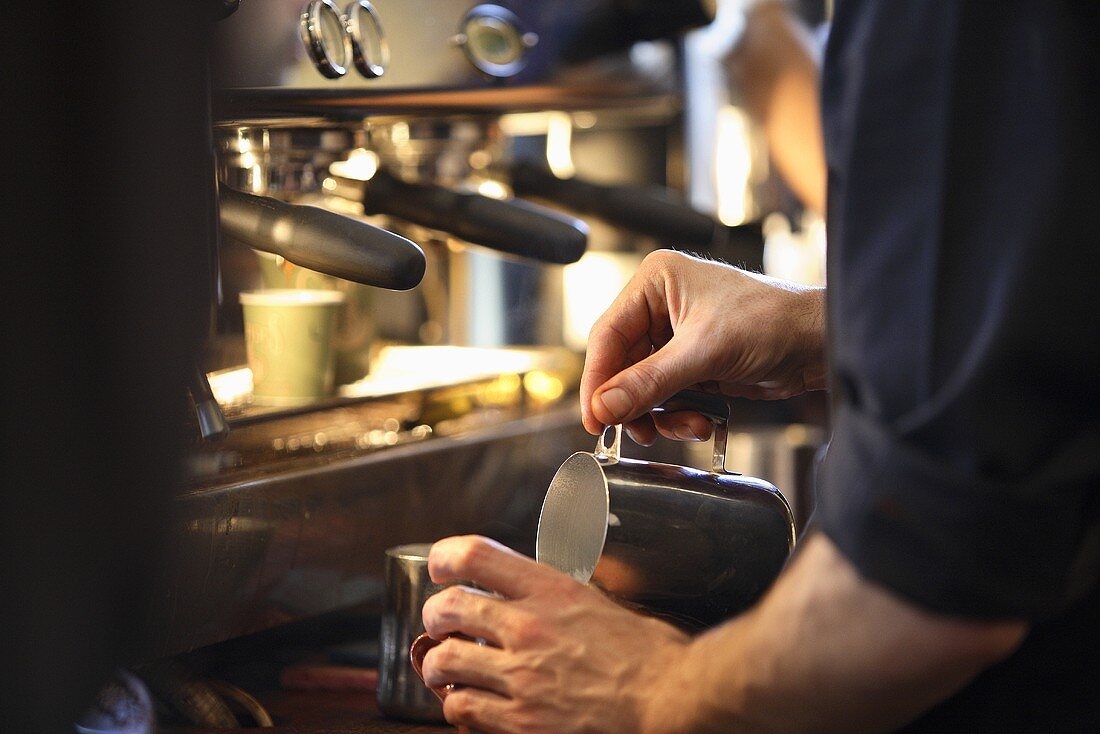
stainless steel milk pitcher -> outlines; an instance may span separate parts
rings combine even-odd
[[[770,483],[724,470],[729,404],[725,397],[696,391],[681,391],[656,411],[696,410],[715,423],[713,466],[711,471],[620,457],[621,426],[608,427],[598,439],[595,453],[576,452],[563,463],[552,480],[541,510],[536,543],[536,558],[586,583],[590,582],[622,602],[694,630],[712,626],[746,609],[764,593],[783,567],[795,540],[791,510],[781,493]]]

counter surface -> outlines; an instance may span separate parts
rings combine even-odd
[[[274,734],[363,734],[367,733],[390,734],[454,734],[456,728],[446,725],[413,724],[384,718],[377,707],[373,693],[359,692],[313,692],[277,691],[269,694],[256,694],[276,722],[276,726],[265,730]],[[228,730],[185,727],[160,729],[161,734],[221,734]]]

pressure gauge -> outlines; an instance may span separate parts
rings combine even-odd
[[[300,35],[310,57],[321,74],[329,78],[337,78],[346,74],[349,66],[350,46],[349,39],[342,16],[332,0],[311,0],[300,18]]]
[[[515,75],[526,65],[526,52],[538,42],[538,36],[534,33],[523,31],[521,21],[512,11],[496,5],[484,4],[475,7],[466,15],[454,40],[464,51],[471,63],[482,72],[495,77],[507,77]]]
[[[364,77],[375,78],[382,76],[389,62],[389,49],[379,15],[372,3],[367,0],[356,0],[348,5],[345,11],[347,30],[350,37],[355,66]]]

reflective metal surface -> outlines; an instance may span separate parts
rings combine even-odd
[[[563,400],[569,400],[581,374],[581,358],[563,350],[484,350],[455,347],[409,347],[390,346],[379,348],[370,363],[368,374],[340,386],[337,395],[297,406],[260,406],[253,401],[253,374],[247,366],[209,374],[209,386],[233,429],[224,441],[197,445],[188,456],[188,484],[195,491],[278,473],[302,471],[421,441],[459,436],[553,410]]]
[[[389,62],[390,50],[380,16],[369,0],[354,0],[346,7],[346,20],[347,30],[351,40],[354,60],[356,67],[363,76],[369,79],[382,77]]]
[[[628,4],[601,0],[504,0],[494,3],[448,0],[371,0],[369,12],[362,2],[352,2],[345,8],[343,40],[331,33],[327,40],[321,20],[334,18],[317,0],[309,6],[315,13],[302,16],[302,0],[269,0],[248,3],[216,25],[213,54],[214,117],[218,121],[309,124],[342,121],[356,124],[365,117],[386,114],[450,114],[460,110],[499,113],[511,110],[588,109],[668,103],[676,96],[676,75],[650,67],[625,53],[634,41],[675,36],[687,26],[705,22],[703,15],[679,13],[665,28],[642,28],[633,16],[660,17],[664,6],[691,7],[693,3],[647,3],[643,8],[631,7],[626,22],[615,22],[615,9],[626,10]],[[609,52],[614,59],[592,59]],[[360,73],[346,73],[353,62]],[[614,33],[603,32],[609,23]]]
[[[401,236],[351,217],[334,213],[318,207],[292,205],[270,197],[258,196],[222,186],[220,190],[220,223],[223,234],[255,249],[281,256],[287,261],[323,274],[366,285],[397,290],[408,290],[416,287],[424,275],[426,264],[424,253],[415,243]]]
[[[318,71],[327,78],[339,78],[347,73],[350,41],[346,34],[342,15],[331,0],[312,0],[307,6],[300,19],[300,31],[302,42]]]
[[[483,4],[472,9],[462,22],[461,32],[454,37],[453,42],[462,47],[471,63],[481,71],[493,77],[504,78],[517,74],[525,65],[527,51],[538,43],[538,34],[522,29],[522,21],[508,9],[490,4]]]
[[[826,440],[825,431],[819,426],[799,424],[783,425],[743,425],[731,431],[727,446],[726,464],[736,467],[753,476],[762,478],[782,488],[795,516],[796,529],[801,533],[813,512],[815,501],[814,475],[816,459]],[[689,461],[695,458],[689,454]]]
[[[313,464],[307,469],[264,474],[191,491],[175,498],[162,540],[171,557],[152,581],[145,621],[134,630],[136,659],[152,660],[329,611],[359,605],[380,611],[384,597],[383,562],[385,549],[416,538],[428,541],[459,533],[479,533],[531,554],[540,500],[559,462],[559,446],[576,444],[583,435],[572,400],[567,408],[481,428],[471,434],[391,446],[387,450]]]
[[[675,465],[626,459],[619,456],[620,427],[614,427],[614,440],[609,447],[601,436],[595,453],[575,453],[562,465],[552,481],[543,504],[536,543],[536,558],[584,582],[590,581],[619,600],[694,630],[711,626],[746,609],[762,595],[781,570],[795,541],[791,508],[776,488],[763,480],[726,473],[721,468],[724,464],[726,417],[720,417],[713,461],[715,471],[707,472]]]
[[[306,11],[312,30],[308,44],[295,36],[305,3],[301,0],[252,0],[217,24],[215,42],[215,87],[223,89],[315,89],[327,92],[377,89],[408,90],[488,88],[506,76],[508,84],[544,83],[562,72],[567,61],[590,57],[594,40],[585,36],[584,29],[607,3],[602,0],[576,0],[549,2],[542,0],[506,0],[481,4],[468,0],[371,0],[372,18],[383,28],[390,53],[384,76],[371,78],[349,73],[335,79],[315,65],[314,38],[322,38],[322,20],[342,19],[332,0],[312,0]],[[350,23],[365,19],[352,4],[346,10]],[[337,40],[325,32],[322,44],[331,54]],[[675,34],[680,28],[667,28],[668,35]]]
[[[430,581],[427,564],[431,543],[413,543],[386,549],[385,568],[386,593],[380,643],[379,682],[377,697],[379,707],[387,716],[414,721],[444,721],[441,701],[424,684],[411,665],[409,651],[414,640],[425,631],[421,616],[423,604],[429,596],[443,589]]]

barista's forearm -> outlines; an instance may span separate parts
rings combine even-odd
[[[697,639],[650,709],[650,729],[655,732],[808,731],[886,731],[897,727],[957,690],[981,671],[1012,651],[1027,631],[1023,621],[983,622],[949,618],[924,612],[882,589],[865,582],[829,540],[819,534],[806,540],[800,553],[760,605],[734,621]]]

